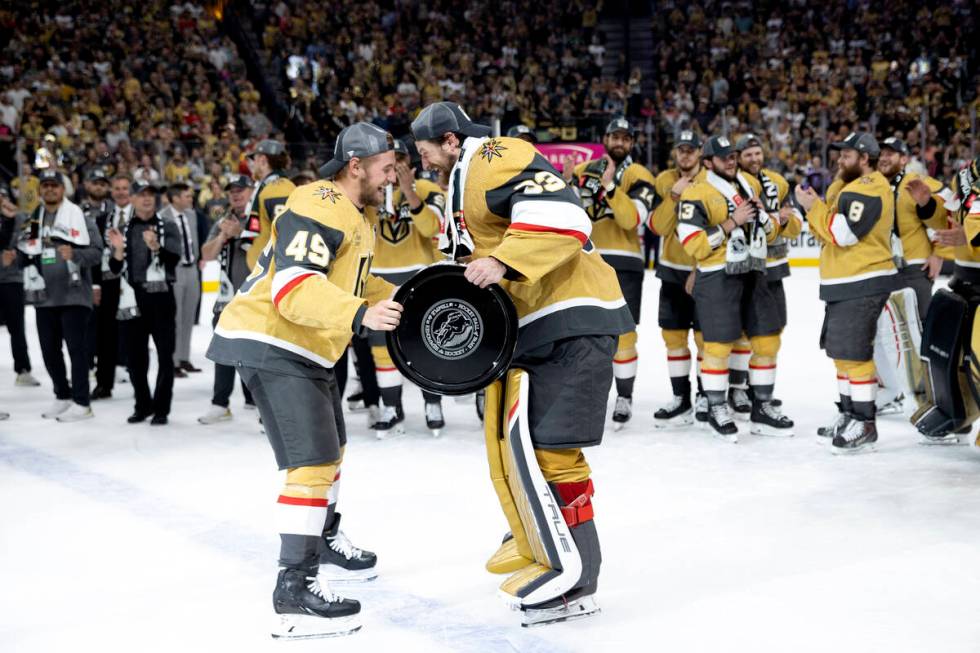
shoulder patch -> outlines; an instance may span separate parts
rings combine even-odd
[[[330,200],[332,204],[335,204],[340,195],[334,188],[327,186],[319,186],[314,189],[314,196],[319,198],[321,200]]]
[[[491,138],[482,145],[479,155],[482,159],[485,159],[488,163],[492,163],[494,157],[503,157],[502,152],[507,150],[508,148],[502,145],[500,141],[495,138]]]

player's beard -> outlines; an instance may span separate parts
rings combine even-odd
[[[366,179],[362,179],[359,184],[359,193],[362,206],[366,207],[371,206],[380,206],[384,201],[384,192],[383,187],[372,186]]]
[[[678,164],[678,169],[682,177],[692,178],[699,167],[699,163],[696,162],[686,169]]]
[[[628,155],[628,151],[624,148],[619,147],[615,147],[611,149],[607,148],[607,153],[614,163],[619,164],[623,162]]]
[[[727,171],[720,167],[716,167],[714,170],[715,173],[730,183],[734,183],[736,181],[737,173],[733,174],[729,174]]]
[[[841,165],[840,170],[840,177],[845,183],[849,183],[859,178],[862,173],[860,163],[856,163],[852,166],[845,167]]]
[[[901,170],[901,165],[902,164],[898,163],[892,167],[881,169],[880,172],[889,180],[893,179]]]

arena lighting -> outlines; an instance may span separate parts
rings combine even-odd
[[[208,10],[215,19],[219,21],[223,20],[223,12],[225,4],[224,0],[218,0],[212,4],[208,8]]]

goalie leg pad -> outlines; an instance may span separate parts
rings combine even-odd
[[[927,437],[940,437],[960,427],[968,418],[961,381],[960,366],[963,354],[964,324],[969,314],[967,301],[955,293],[945,290],[939,290],[931,301],[922,337],[921,357],[926,367],[927,382],[925,402],[911,419],[918,430]]]
[[[502,596],[515,607],[534,606],[561,599],[572,590],[581,586],[583,578],[583,564],[576,538],[565,519],[568,514],[583,533],[583,542],[598,551],[598,542],[590,516],[590,500],[587,465],[580,451],[575,449],[534,451],[528,422],[529,376],[522,370],[510,370],[506,382],[507,429],[502,450],[502,458],[508,486],[528,544],[532,553],[533,562],[506,579],[500,588]],[[545,468],[561,490],[553,490],[553,485],[545,478],[539,456],[546,461]],[[598,565],[597,556],[590,552],[590,571],[588,575],[597,575]],[[561,497],[561,492],[577,495],[567,504]]]

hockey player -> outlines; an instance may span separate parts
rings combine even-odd
[[[615,269],[618,281],[635,323],[639,325],[644,273],[644,262],[638,228],[647,222],[655,206],[655,181],[651,173],[642,165],[633,161],[630,155],[634,144],[633,130],[627,119],[619,117],[611,121],[606,128],[603,142],[606,152],[601,158],[581,163],[574,168],[572,179],[586,212],[593,223],[592,240],[604,260]],[[619,428],[631,419],[633,389],[638,366],[637,333],[633,331],[620,337],[613,363],[617,392],[617,398],[612,418]]]
[[[661,281],[659,300],[658,321],[667,350],[668,370],[673,397],[670,403],[654,412],[655,428],[693,424],[690,381],[691,361],[688,332],[693,329],[700,367],[703,343],[692,296],[696,262],[684,249],[677,237],[677,203],[683,191],[706,176],[706,170],[701,164],[701,140],[695,132],[685,129],[679,133],[673,152],[675,167],[662,172],[655,178],[655,198],[658,203],[648,222],[648,227],[661,236],[656,275]],[[700,368],[696,372],[698,386],[697,413],[707,421],[707,400],[701,388]]]
[[[524,140],[533,145],[536,145],[538,141],[533,129],[523,124],[519,124],[512,127],[508,130],[506,135],[509,137]]]
[[[377,556],[352,546],[339,528],[340,513],[335,512],[340,470],[346,438],[341,399],[332,367],[345,351],[353,334],[365,327],[380,331],[393,330],[400,320],[401,305],[389,300],[393,286],[369,274],[374,235],[362,208],[382,202],[385,185],[395,182],[395,164],[390,135],[372,124],[360,122],[344,129],[338,137],[332,158],[319,172],[333,181],[320,181],[294,189],[271,229],[270,239],[249,276],[221,315],[207,356],[216,362],[236,366],[253,395],[280,469],[287,469],[285,485],[278,502],[281,535],[280,570],[272,601],[282,623],[273,636],[290,638],[345,634],[358,629],[359,602],[334,596],[324,581],[329,577],[371,579]]]
[[[247,223],[241,237],[249,246],[247,262],[251,271],[270,237],[272,221],[284,210],[286,199],[296,187],[283,171],[289,166],[289,158],[284,145],[277,141],[268,139],[259,142],[255,149],[248,156],[249,167],[253,178],[257,184],[249,204],[246,209]]]
[[[946,227],[946,212],[943,199],[939,194],[943,189],[943,184],[933,178],[906,171],[910,153],[908,147],[901,139],[892,136],[881,143],[878,170],[891,185],[894,199],[894,235],[893,242],[896,258],[900,257],[904,264],[899,270],[903,284],[915,291],[920,319],[924,321],[932,295],[933,281],[941,271],[943,259],[934,252],[934,240],[936,232]]]
[[[512,533],[486,566],[495,573],[516,572],[501,585],[501,593],[524,614],[524,624],[544,623],[592,614],[598,610],[594,600],[601,558],[593,517],[591,472],[581,449],[601,442],[617,337],[635,328],[612,268],[601,259],[590,239],[592,225],[573,191],[532,145],[514,138],[489,138],[490,128],[473,123],[456,103],[442,102],[427,106],[411,125],[425,167],[451,172],[443,243],[455,259],[469,257],[465,278],[482,288],[498,282],[514,301],[520,324],[514,361],[504,380],[486,388],[485,428],[491,474]]]
[[[377,229],[378,237],[376,241],[372,266],[372,273],[399,287],[415,274],[437,260],[437,253],[432,244],[432,237],[439,232],[440,217],[445,207],[445,196],[435,183],[425,180],[415,180],[414,169],[410,167],[410,155],[403,141],[394,141],[398,185],[386,188],[385,199],[380,205],[365,207],[365,215]],[[383,333],[374,332],[369,336],[379,389],[384,408],[378,420],[373,426],[379,440],[395,435],[403,434],[402,377],[392,361]],[[423,391],[427,426],[435,437],[445,425],[440,396]]]
[[[840,151],[839,167],[840,183],[828,190],[827,202],[820,200],[812,188],[796,187],[796,198],[806,212],[811,231],[823,243],[820,259],[820,297],[827,303],[820,343],[836,366],[840,397],[839,414],[833,425],[818,432],[822,437],[831,437],[834,453],[843,453],[872,448],[877,439],[875,397],[878,386],[873,351],[878,318],[892,291],[899,287],[900,281],[892,256],[891,237],[893,230],[894,198],[887,180],[876,168],[880,152],[879,146],[872,134],[852,133],[843,141],[830,145]]]
[[[735,343],[745,332],[754,346],[762,352],[780,330],[777,302],[773,298],[765,278],[767,247],[779,234],[778,226],[765,210],[759,198],[761,188],[757,180],[738,171],[737,153],[725,136],[712,136],[703,147],[703,161],[708,170],[704,181],[688,187],[681,195],[678,210],[677,235],[685,250],[698,262],[693,292],[697,313],[705,340],[702,379],[709,406],[708,422],[715,435],[736,443],[738,428],[734,422],[728,401],[729,361]]]
[[[787,323],[788,314],[783,281],[790,273],[788,257],[789,239],[799,236],[802,230],[802,216],[788,204],[789,184],[779,173],[764,167],[764,153],[761,142],[755,135],[749,134],[740,138],[736,144],[740,169],[757,180],[761,188],[760,201],[776,227],[777,237],[767,248],[766,280],[772,300],[776,303],[780,333],[754,339],[750,344],[751,357],[748,362],[748,383],[751,406],[750,420],[752,433],[762,435],[789,436],[793,434],[793,422],[781,413],[779,406],[774,405],[773,398],[778,354],[781,344],[781,334]]]

